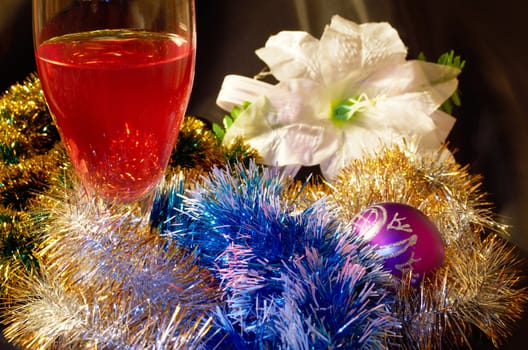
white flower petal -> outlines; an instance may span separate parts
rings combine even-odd
[[[231,112],[234,107],[240,107],[246,102],[252,102],[267,92],[273,85],[258,80],[237,75],[227,75],[224,79],[219,93],[217,97],[216,104],[225,111]]]
[[[338,15],[334,15],[331,19],[330,24],[325,27],[325,32],[330,30],[347,35],[353,37],[357,36],[360,32],[361,25],[342,17]],[[323,33],[322,38],[326,35]]]
[[[454,117],[442,111],[438,110],[433,113],[429,116],[433,121],[435,125],[435,131],[437,139],[441,142],[444,142],[447,138],[456,121]],[[436,146],[431,146],[434,147]]]
[[[273,74],[279,81],[297,78],[305,78],[315,80],[321,80],[318,63],[316,59],[319,41],[308,33],[299,31],[283,31],[270,37],[263,48],[256,50],[256,55],[267,64]]]
[[[250,139],[261,134],[269,134],[272,129],[268,119],[272,119],[275,112],[268,99],[264,97],[261,97],[256,100],[246,109],[240,113],[232,125],[227,130],[224,136],[223,143],[224,145],[228,145],[233,142],[236,138]]]
[[[335,179],[340,169],[346,166],[353,160],[379,152],[384,146],[410,139],[416,140],[418,146],[422,149],[437,149],[443,142],[453,124],[453,118],[445,113],[436,113],[429,115],[425,110],[430,109],[427,94],[412,93],[381,100],[372,108],[358,116],[356,120],[343,127],[344,134],[334,136],[342,137],[339,149],[328,158],[321,162],[320,166],[324,177],[329,180]]]
[[[376,103],[375,107],[368,111],[368,118],[372,119],[371,124],[375,121],[380,124],[371,129],[382,131],[386,129],[397,135],[421,135],[431,133],[436,127],[434,121],[429,117],[430,113],[429,110],[432,104],[427,93],[407,93],[409,94],[382,99]]]
[[[421,92],[425,93],[429,96],[432,103],[429,113],[433,113],[440,105],[454,93],[458,85],[457,75],[461,72],[456,68],[427,62],[417,61],[407,61],[405,63],[384,68],[377,71],[362,82],[359,88],[369,96],[396,96],[411,92]]]
[[[384,143],[384,139],[390,138],[390,136],[387,132],[381,133],[373,132],[361,126],[354,128],[350,128],[343,134],[335,136],[340,139],[339,144],[340,146],[335,153],[320,163],[321,172],[327,180],[333,180],[338,174],[339,170],[348,165],[352,160],[361,158],[375,153]]]
[[[262,134],[259,136],[247,139],[247,143],[252,147],[257,150],[264,164],[275,166],[293,165],[297,164],[309,166],[315,165],[320,163],[325,159],[336,153],[337,146],[337,140],[333,137],[329,137],[324,127],[304,124],[292,124],[281,128],[272,130],[268,135]]]
[[[276,119],[273,123],[276,126],[291,124],[297,122],[307,124],[316,124],[320,122],[320,111],[324,108],[322,107],[331,104],[325,98],[328,86],[321,85],[316,81],[305,79],[291,79],[279,83],[272,89],[268,90],[267,97],[277,112]],[[328,121],[328,115],[324,115],[324,120]]]
[[[228,145],[240,136],[245,142],[257,151],[261,157],[264,164],[278,166],[297,164],[306,165],[313,165],[318,164],[335,152],[337,146],[335,136],[329,132],[328,126],[324,124],[304,123],[300,120],[293,123],[280,123],[280,114],[265,96],[256,101],[240,114],[233,124],[227,131],[223,140],[223,144]],[[303,114],[295,114],[298,116]]]
[[[431,103],[428,94],[424,93],[412,93],[386,99],[377,104],[375,108],[370,112],[371,124],[377,119],[381,125],[381,119],[385,119],[385,130],[389,131],[393,140],[402,139],[416,139],[418,144],[428,149],[436,149],[444,142],[454,123],[454,118],[445,113],[437,111],[433,113],[429,113]],[[379,132],[383,132],[383,128],[378,127],[371,129]]]
[[[385,22],[377,23],[365,23],[360,25],[361,36],[363,45],[362,50],[362,66],[366,68],[376,67],[376,69],[380,69],[386,66],[404,62],[407,54],[407,49],[401,40],[397,31],[389,24]]]
[[[327,83],[345,78],[346,76],[358,71],[362,68],[361,52],[362,48],[361,36],[359,30],[359,25],[338,16],[334,16],[331,25],[326,27],[319,43],[319,47],[317,52],[322,78]]]

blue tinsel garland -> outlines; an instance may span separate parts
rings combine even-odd
[[[289,181],[275,171],[251,164],[248,168],[240,166],[225,170],[215,169],[202,183],[183,197],[183,183],[175,181],[157,195],[151,217],[153,225],[183,246],[195,249],[200,263],[209,269],[218,280],[222,294],[221,304],[215,311],[216,326],[206,347],[228,349],[377,349],[386,347],[398,326],[388,307],[392,301],[388,287],[390,278],[372,249],[353,235],[351,229],[342,225],[327,204],[321,200],[301,209],[283,194]]]

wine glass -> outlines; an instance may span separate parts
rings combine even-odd
[[[174,146],[190,95],[194,73],[196,36],[194,0],[33,0],[33,29],[37,69],[46,101],[73,165],[87,191],[112,202],[127,203],[151,198],[155,188],[162,178]]]

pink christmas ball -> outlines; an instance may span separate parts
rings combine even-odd
[[[376,246],[377,253],[384,258],[384,266],[396,276],[401,277],[404,272],[412,271],[411,284],[415,286],[419,284],[425,274],[438,268],[444,262],[444,248],[441,234],[435,225],[430,221],[428,217],[419,210],[406,204],[388,202],[369,206],[355,216],[353,222],[356,232],[371,244]]]

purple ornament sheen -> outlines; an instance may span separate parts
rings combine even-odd
[[[403,272],[412,271],[411,285],[417,286],[426,274],[439,267],[444,261],[444,249],[442,237],[438,229],[428,217],[419,210],[411,206],[400,203],[387,202],[369,206],[355,216],[353,222],[356,232],[371,244],[377,246],[376,252],[384,258],[384,265],[394,275],[401,278]]]

